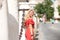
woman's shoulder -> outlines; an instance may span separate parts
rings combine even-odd
[[[34,19],[29,19],[25,21],[25,26],[28,26],[30,24],[34,25],[35,24],[33,20]]]

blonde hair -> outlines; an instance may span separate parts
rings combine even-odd
[[[30,9],[29,11],[28,9],[27,15],[26,13],[24,18],[26,21],[29,17],[29,13],[32,11],[34,12],[34,10]]]

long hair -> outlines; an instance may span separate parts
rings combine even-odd
[[[34,13],[34,10],[30,9],[29,11],[28,9],[27,15],[26,13],[24,19],[26,20],[30,17],[29,14],[32,10]]]

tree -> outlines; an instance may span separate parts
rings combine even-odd
[[[60,16],[60,6],[58,6],[58,11]]]
[[[45,13],[47,17],[47,19],[49,19],[53,17],[54,13],[52,12],[54,12],[54,8],[50,6],[54,3],[50,0],[44,0],[44,2],[36,4],[35,8],[34,6],[35,11],[39,14],[44,14]]]

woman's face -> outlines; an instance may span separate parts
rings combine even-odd
[[[30,11],[29,15],[31,18],[34,14],[34,11]]]

